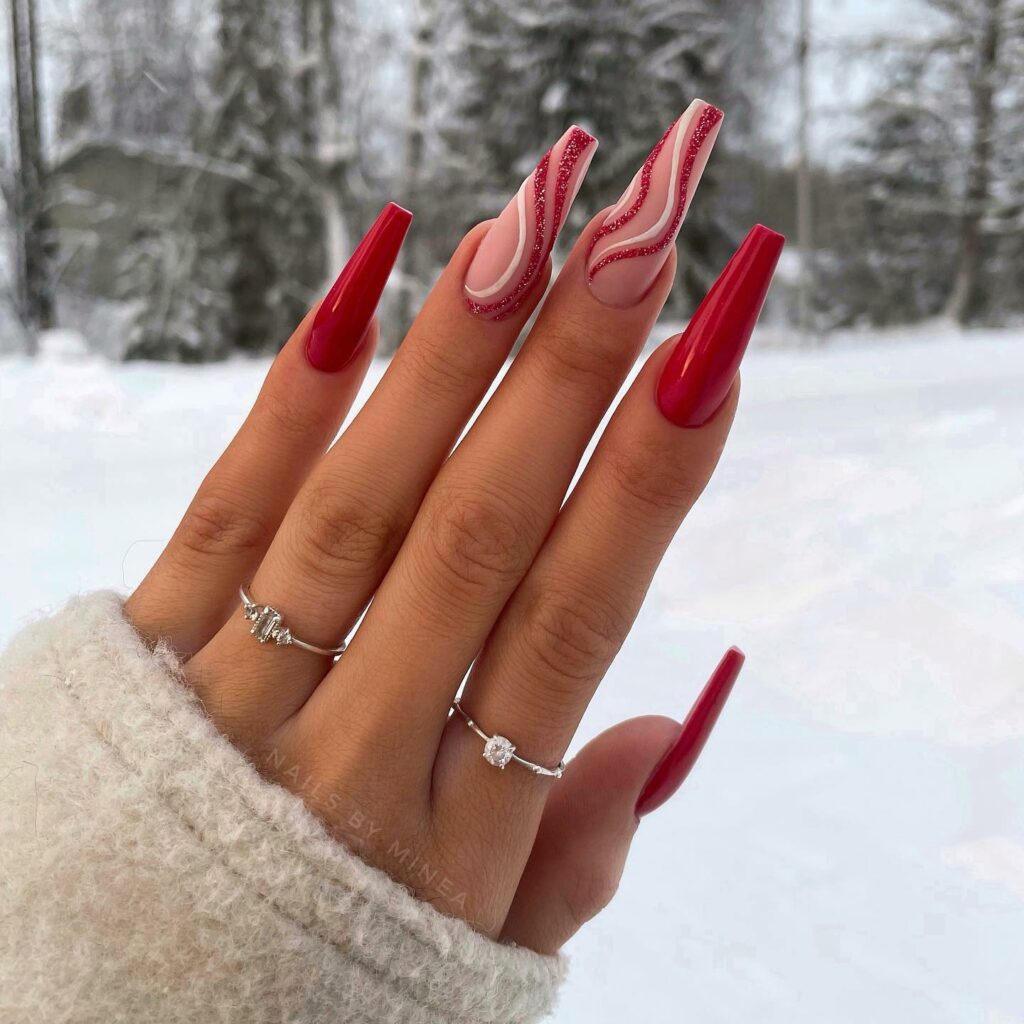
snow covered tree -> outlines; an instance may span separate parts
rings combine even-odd
[[[744,138],[749,125],[745,93],[756,77],[760,39],[757,26],[767,7],[734,0],[697,0],[684,6],[673,0],[527,0],[511,5],[498,0],[449,0],[447,30],[455,73],[447,131],[447,191],[462,205],[452,212],[457,225],[495,214],[540,154],[571,123],[576,121],[599,137],[601,147],[586,180],[572,220],[577,229],[589,213],[616,198],[667,126],[697,95],[728,109],[727,128],[719,147]],[[740,229],[715,202],[716,167],[723,158],[720,151],[712,160],[680,241],[682,293],[691,305],[711,279]]]
[[[46,175],[43,156],[36,0],[10,0],[10,27],[17,163],[11,190],[17,226],[15,262],[19,287],[19,312],[32,349],[36,331],[53,326],[55,312],[51,269],[53,238],[45,192]]]
[[[1019,284],[1024,253],[1021,243],[1024,124],[1024,12],[1023,0],[924,0],[936,15],[936,29],[923,42],[887,39],[878,42],[873,57],[883,71],[882,87],[866,107],[857,159],[849,170],[849,191],[837,200],[844,215],[831,269],[836,284],[824,293],[840,297],[852,319],[865,315],[871,322],[906,321],[944,313],[962,324],[983,320],[997,321],[1024,308]]]
[[[79,13],[65,26],[67,62],[65,85],[59,111],[60,140],[66,144],[84,137],[142,142],[159,138],[185,139],[195,115],[202,72],[200,61],[204,33],[209,27],[204,5],[197,0],[85,0]]]
[[[412,0],[412,43],[410,55],[409,98],[404,130],[403,155],[399,190],[405,202],[422,214],[415,233],[405,241],[396,266],[398,281],[395,298],[388,310],[390,336],[384,339],[385,351],[402,337],[426,294],[434,271],[439,263],[431,245],[431,239],[441,224],[433,214],[446,212],[430,194],[435,181],[428,169],[434,135],[430,114],[438,67],[438,37],[442,0]]]
[[[210,101],[193,132],[194,150],[219,169],[215,205],[202,195],[183,195],[173,222],[139,235],[140,257],[129,293],[143,301],[129,355],[194,360],[215,358],[234,350],[265,353],[281,345],[314,299],[324,273],[323,224],[316,178],[308,165],[314,127],[308,90],[290,74],[288,60],[307,40],[295,35],[304,28],[288,18],[295,10],[270,0],[220,0],[216,55],[210,79]],[[191,186],[200,191],[213,180],[209,173],[191,178]]]
[[[269,351],[283,343],[304,313],[322,277],[322,260],[316,267],[308,257],[309,250],[322,252],[322,239],[310,237],[312,198],[309,178],[296,164],[302,149],[296,98],[289,90],[289,78],[282,41],[286,28],[279,5],[263,0],[220,0],[219,47],[212,82],[219,104],[198,148],[248,171],[255,181],[236,180],[227,186],[223,202],[231,318],[225,329],[231,338],[231,347],[251,351]]]
[[[818,316],[825,327],[910,322],[939,314],[946,302],[956,263],[956,195],[951,156],[956,147],[954,121],[920,103],[920,97],[934,86],[926,53],[901,60],[887,79],[887,87],[866,106],[860,138],[855,139],[855,157],[823,195],[819,189],[823,237],[830,240],[816,267]]]
[[[1024,311],[1024,289],[1020,286],[1024,273],[1024,123],[1024,17],[1020,17],[1016,32],[1004,40],[1002,50],[1009,73],[999,92],[998,127],[994,137],[992,201],[989,214],[982,226],[987,235],[989,248],[986,278],[986,305],[994,319],[1018,318]]]
[[[1024,36],[1024,4],[1018,0],[928,0],[947,19],[946,44],[969,99],[964,156],[964,180],[959,220],[957,269],[946,312],[962,324],[977,318],[985,305],[985,262],[990,254],[989,221],[997,213],[997,145],[1001,116],[1001,99],[1008,93],[1020,102],[1020,80],[1024,67],[1021,41]]]
[[[327,263],[330,270],[335,270],[351,248],[353,226],[349,223],[358,204],[353,194],[352,177],[358,154],[356,142],[356,112],[349,100],[352,89],[352,76],[361,72],[372,59],[361,39],[356,37],[358,27],[352,7],[354,0],[301,0],[299,7],[299,74],[302,148],[304,165],[313,178],[320,193]]]
[[[124,349],[131,357],[197,359],[229,351],[219,332],[229,316],[221,263],[211,248],[219,227],[202,201],[208,177],[202,170],[208,158],[194,155],[193,127],[201,122],[204,78],[211,50],[213,21],[202,0],[84,0],[78,9],[66,12],[60,29],[66,55],[65,76],[57,120],[58,145],[64,155],[86,148],[106,147],[140,163],[140,185],[124,196],[122,209],[96,209],[94,247],[110,262],[119,297],[130,300],[129,318],[110,314],[104,325],[124,336]],[[184,175],[180,191],[169,190],[159,169],[168,166],[167,179],[178,180],[182,168],[194,168]],[[132,235],[124,236],[125,211],[131,211]],[[134,207],[145,194],[152,200],[152,207]],[[72,278],[64,283],[73,291],[84,283]]]
[[[126,358],[199,362],[225,358],[232,352],[233,335],[228,328],[232,315],[229,268],[222,257],[227,248],[223,219],[198,217],[193,209],[182,209],[183,222],[192,226],[187,230],[169,230],[166,216],[157,212],[139,224],[136,235],[122,257],[121,268],[126,285],[125,297],[134,301],[134,314],[128,325]]]

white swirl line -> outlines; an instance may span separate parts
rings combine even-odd
[[[620,200],[609,212],[606,218],[606,222],[612,221],[626,208],[631,204],[632,198],[639,184],[641,176],[643,172],[642,166],[635,174],[627,189]]]
[[[467,293],[476,299],[482,299],[493,295],[500,290],[508,283],[521,261],[525,249],[526,239],[526,209],[525,194],[530,178],[524,182],[517,194],[518,230],[519,234],[516,252],[507,268],[494,284],[485,289],[477,291],[466,287]]]
[[[588,144],[588,148],[578,160],[572,172],[575,176],[575,181],[572,193],[563,208],[563,221],[575,201],[591,162],[596,152],[596,146]]]
[[[692,123],[700,110],[694,110],[687,121],[685,130],[682,126],[683,117],[677,123],[676,136],[674,141],[671,170],[665,204],[661,214],[655,224],[645,231],[618,242],[614,242],[593,255],[591,262],[593,264],[615,251],[635,245],[650,238],[657,237],[669,221],[675,208],[678,195],[678,173],[683,141],[690,136]]]

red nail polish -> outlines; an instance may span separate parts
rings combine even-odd
[[[362,239],[322,302],[315,316],[306,348],[307,359],[315,368],[329,372],[339,371],[352,362],[359,351],[412,219],[412,213],[393,203],[388,203]]]
[[[699,427],[710,421],[728,395],[765,300],[777,262],[785,241],[783,236],[762,225],[756,225],[732,257],[699,306],[668,360],[658,381],[656,396],[659,408],[670,421],[682,427]]]
[[[738,648],[732,647],[725,654],[699,696],[683,724],[677,740],[660,761],[647,780],[635,806],[635,814],[639,819],[662,805],[680,788],[698,758],[714,726],[744,663],[746,657]]]

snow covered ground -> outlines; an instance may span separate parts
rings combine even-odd
[[[558,1020],[882,1024],[1022,1024],[1024,1013],[1024,334],[926,337],[896,343],[890,337],[813,353],[753,353],[746,365],[740,415],[719,472],[664,563],[636,629],[584,722],[581,738],[634,713],[683,714],[725,646],[736,642],[748,652],[748,668],[700,764],[678,797],[643,823],[616,903],[571,945],[575,965]],[[230,436],[257,389],[265,364],[237,362],[204,369],[109,364],[65,354],[35,362],[0,359],[0,641],[37,609],[57,606],[70,590],[135,584],[147,569],[202,474]]]

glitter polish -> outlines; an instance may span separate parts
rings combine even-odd
[[[723,118],[721,110],[701,100],[695,100],[667,130],[655,146],[616,205],[611,209],[590,240],[587,256],[587,277],[592,293],[602,303],[619,307],[629,307],[642,299],[662,268],[687,212],[718,135]]]
[[[512,315],[521,305],[542,271],[597,148],[597,140],[579,126],[571,126],[543,157],[484,237],[466,274],[464,289],[466,305],[471,312],[485,319],[500,320]]]

